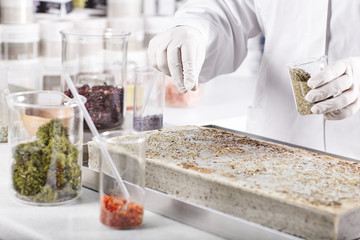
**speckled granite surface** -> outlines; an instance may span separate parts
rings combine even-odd
[[[309,239],[346,239],[356,236],[360,231],[360,163],[351,162],[304,150],[258,140],[216,129],[192,126],[187,126],[147,132],[148,137],[146,185],[150,188],[248,220],[291,234]],[[94,143],[89,142],[89,167],[98,170],[99,152]]]

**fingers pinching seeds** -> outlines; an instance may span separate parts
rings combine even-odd
[[[184,83],[183,68],[181,60],[181,51],[179,46],[173,43],[170,43],[167,50],[167,55],[169,71],[175,82],[175,84],[181,93],[185,93],[186,89]]]
[[[193,46],[195,42],[189,41],[185,41],[185,42],[181,47],[181,61],[183,65],[184,85],[187,91],[188,91],[194,88],[197,84],[197,80],[198,76],[195,76],[197,51],[196,50],[196,46]]]

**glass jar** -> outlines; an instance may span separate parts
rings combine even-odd
[[[100,221],[105,225],[120,229],[125,229],[134,228],[142,224],[144,210],[143,205],[145,197],[145,166],[146,138],[145,134],[140,133],[129,130],[120,130],[116,131],[105,132],[101,134],[102,140],[109,153],[118,173],[119,173],[126,188],[127,193],[125,193],[109,164],[101,153],[100,180]]]
[[[4,24],[0,25],[1,39],[1,59],[6,60],[17,60],[34,59],[38,57],[38,48],[40,39],[40,35],[39,24],[35,23],[33,24]]]
[[[80,194],[81,188],[82,147],[83,143],[83,116],[78,105],[62,93],[54,91],[29,91],[10,94],[7,98],[9,107],[9,141],[12,151],[12,191],[14,196],[19,200],[25,203],[36,205],[56,205],[68,203],[78,198]]]
[[[3,24],[22,24],[31,23],[33,20],[33,0],[0,0],[0,10],[1,8],[0,14],[1,18],[0,22]]]
[[[134,95],[133,118],[133,129],[137,131],[147,131],[151,130],[160,129],[163,127],[163,117],[165,98],[165,75],[162,73],[151,67],[139,67],[135,69],[135,84]]]
[[[108,18],[108,24],[109,28],[117,30],[128,31],[132,33],[129,37],[128,46],[128,50],[131,51],[140,51],[144,49],[143,44],[144,46],[143,40],[144,42],[144,20],[142,17],[132,18],[126,17],[128,18]]]
[[[163,16],[165,15],[160,16],[156,16],[150,15],[151,16],[146,16],[144,22],[144,47],[147,48],[149,44],[150,40],[158,34],[168,29],[173,19],[173,16]]]
[[[110,18],[124,18],[135,17],[139,17],[141,16],[142,6],[142,1],[140,0],[108,0],[107,3],[107,17]]]
[[[46,58],[46,63],[49,58],[61,59],[62,49],[61,35],[58,33],[62,30],[71,28],[74,26],[73,22],[64,20],[50,20],[46,19],[48,20],[43,20],[39,21],[40,27],[40,56]]]
[[[63,44],[62,65],[62,88],[66,95],[72,97],[72,95],[67,86],[64,79],[65,75],[69,75],[77,88],[79,94],[85,96],[87,99],[86,107],[98,131],[120,128],[124,122],[126,110],[125,94],[127,74],[127,45],[129,33],[121,32],[117,32],[110,29],[73,29],[69,30],[61,31]],[[88,130],[87,123],[84,128]]]

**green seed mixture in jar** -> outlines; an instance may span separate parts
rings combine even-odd
[[[308,73],[302,69],[298,68],[293,68],[289,70],[293,88],[294,93],[298,110],[301,115],[307,115],[312,114],[311,109],[311,107],[315,104],[309,102],[304,99],[306,95],[311,89],[312,88],[308,87],[307,82],[310,78],[311,77],[309,73]]]
[[[64,127],[59,119],[55,118],[40,127],[36,134],[37,139],[31,142],[19,144],[13,149],[15,158],[12,167],[12,173],[13,187],[16,192],[19,199],[30,202],[41,203],[50,203],[67,201],[77,196],[81,186],[81,170],[78,162],[79,152],[78,148],[70,142],[69,137],[68,128]]]

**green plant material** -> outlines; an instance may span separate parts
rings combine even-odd
[[[79,152],[76,146],[70,143],[68,133],[68,129],[62,125],[60,120],[55,118],[50,121],[39,128],[36,135],[38,139],[34,141],[17,145],[14,150],[14,154],[15,160],[12,167],[12,176],[14,189],[27,200],[38,202],[51,202],[64,201],[72,198],[76,196],[80,186],[81,176],[80,167],[78,163],[78,158]]]
[[[311,109],[311,108],[314,104],[309,102],[304,99],[306,95],[311,89],[307,84],[308,79],[310,79],[311,75],[302,69],[298,68],[293,68],[291,69],[290,70],[290,77],[291,79],[295,97],[298,111],[301,115],[305,115],[312,114]]]

